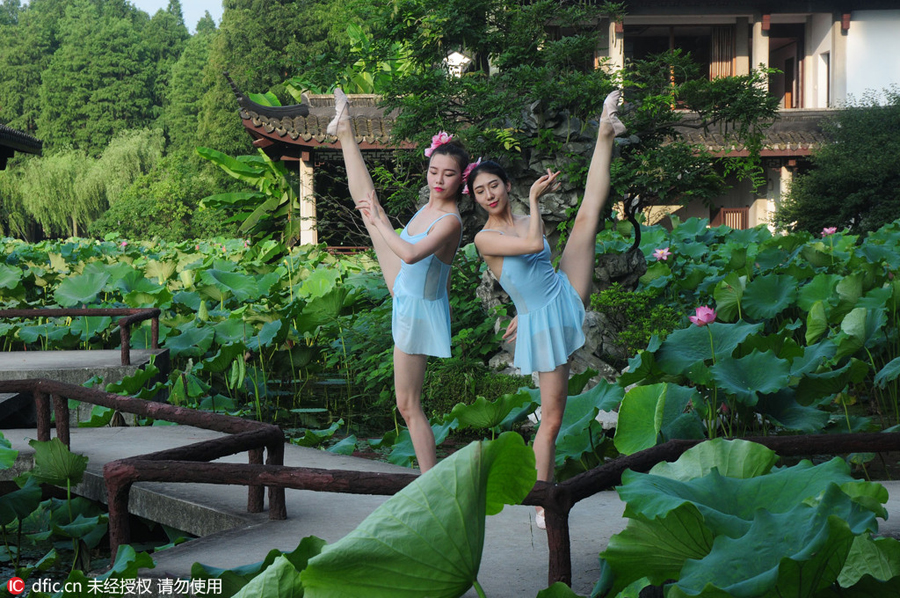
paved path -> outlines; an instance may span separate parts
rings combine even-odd
[[[155,555],[157,568],[148,574],[157,577],[188,577],[191,565],[196,562],[226,568],[258,562],[272,549],[293,550],[302,538],[313,534],[331,543],[348,533],[388,497],[290,490],[286,492],[288,520],[269,521],[266,514],[246,514],[246,491],[245,487],[191,484],[138,483],[132,491],[131,512],[195,533],[209,534]],[[508,506],[499,514],[487,518],[485,545],[479,580],[489,598],[532,598],[547,585],[548,552],[545,532],[534,527],[533,507]],[[72,451],[89,456],[89,475],[79,489],[84,494],[106,500],[100,473],[106,461],[218,437],[219,433],[184,426],[72,429]],[[573,589],[581,595],[588,596],[599,576],[598,554],[604,550],[610,536],[622,530],[626,521],[622,516],[624,506],[614,492],[604,492],[578,503],[571,512]],[[285,453],[285,465],[388,472],[410,472],[404,467],[289,445]],[[900,482],[889,482],[891,519],[880,524],[883,533],[900,538]],[[31,453],[26,440],[37,436],[34,429],[2,431],[20,453],[21,466],[27,468]],[[245,455],[227,460],[246,463]],[[471,589],[465,598],[474,598],[477,594]]]

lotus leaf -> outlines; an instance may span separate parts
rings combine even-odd
[[[827,304],[833,298],[837,299],[834,290],[841,277],[834,274],[820,273],[815,275],[812,279],[799,290],[797,298],[797,304],[803,311],[809,311],[815,303],[820,301]]]
[[[743,305],[745,314],[751,318],[758,320],[764,320],[774,318],[792,305],[796,299],[797,291],[796,279],[790,276],[770,274],[756,277],[748,283],[743,296]]]
[[[894,591],[900,590],[900,541],[893,538],[880,538],[874,539],[867,535],[860,535],[855,537],[850,551],[838,578],[839,585],[845,589],[858,584],[866,575],[880,582],[894,581],[893,586]],[[869,594],[871,596],[888,596],[887,591]]]
[[[0,498],[0,526],[6,526],[15,521],[24,519],[38,508],[42,498],[42,491],[37,479],[30,475],[26,475],[16,479],[20,485],[20,489],[3,494]]]
[[[283,598],[300,598],[305,595],[301,582],[301,574],[293,564],[284,556],[278,556],[273,564],[265,569],[261,574],[255,577],[236,594],[235,598],[257,598],[263,596],[267,596]]]
[[[693,365],[713,358],[712,352],[714,347],[716,359],[730,355],[739,344],[750,335],[756,333],[761,329],[761,325],[742,322],[731,324],[715,322],[705,327],[692,326],[672,332],[661,345],[655,356],[657,362],[663,371],[670,374],[682,374]]]
[[[90,304],[94,302],[106,283],[111,278],[109,273],[90,272],[65,278],[56,289],[54,296],[58,304],[65,307]]]
[[[217,289],[222,293],[227,292],[231,293],[237,301],[243,302],[256,299],[260,296],[259,287],[254,278],[248,275],[236,272],[228,271],[213,268],[202,271],[200,275],[200,280],[204,283]]]
[[[747,282],[746,276],[740,276],[734,272],[730,272],[716,285],[714,296],[716,301],[717,315],[720,320],[730,322],[740,317],[741,313],[741,301]]]
[[[791,388],[785,388],[776,393],[760,396],[759,401],[756,406],[757,411],[784,429],[812,434],[821,432],[829,422],[829,414],[814,407],[801,405],[795,399],[795,391]]]
[[[661,434],[667,438],[675,437],[670,431],[671,426],[677,422],[697,392],[693,389],[673,384],[662,383],[632,388],[624,397],[619,408],[618,421],[615,436],[615,446],[623,454],[632,454],[656,445]]]
[[[675,480],[686,481],[707,476],[715,467],[722,476],[733,478],[744,479],[764,475],[770,472],[778,459],[774,451],[760,444],[739,439],[734,440],[715,439],[701,443],[682,454],[680,458],[674,462],[659,462],[648,473]]]
[[[321,554],[311,559],[301,578],[306,598],[365,596],[398,598],[428,595],[434,598],[462,596],[476,582],[484,541],[485,515],[499,512],[505,504],[517,504],[529,493],[536,479],[534,456],[518,434],[508,432],[492,441],[474,442],[445,459],[381,505],[352,532],[339,541],[324,548]]]
[[[411,467],[415,457],[415,452],[409,430],[404,427],[393,443],[391,452],[388,456],[388,461],[394,464]],[[452,429],[456,428],[458,424],[456,419],[444,421],[443,423],[431,425],[432,431],[435,438],[435,444],[438,446],[444,442]]]
[[[786,386],[791,378],[789,361],[778,358],[773,352],[761,353],[755,350],[750,355],[737,359],[725,357],[709,368],[712,374],[720,388],[736,398],[740,402],[749,406],[756,405],[759,394],[773,393]]]
[[[74,485],[80,483],[87,465],[88,458],[71,452],[59,438],[54,438],[49,441],[30,440],[29,444],[35,451],[34,461],[35,465],[32,474],[38,481],[61,486]]]
[[[166,340],[166,348],[168,348],[173,356],[190,356],[199,357],[205,354],[209,349],[212,344],[215,334],[214,329],[210,327],[198,328],[194,322],[192,322],[180,328],[180,333],[176,336],[169,336]]]
[[[235,594],[250,581],[275,562],[278,558],[283,557],[292,564],[296,571],[300,571],[305,568],[310,558],[319,554],[325,544],[325,540],[312,536],[301,539],[296,549],[289,553],[285,553],[279,550],[272,549],[262,561],[255,563],[231,569],[223,569],[196,563],[191,566],[191,579],[222,579],[222,590],[221,597],[226,598]],[[280,596],[278,593],[272,596]]]
[[[513,409],[520,407],[530,399],[526,393],[504,394],[495,401],[490,401],[481,395],[471,404],[459,403],[455,405],[447,417],[458,421],[460,429],[472,428],[479,429],[491,429],[500,425]]]

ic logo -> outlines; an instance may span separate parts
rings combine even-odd
[[[17,595],[23,592],[25,588],[25,583],[22,579],[17,577],[13,577],[8,581],[7,586],[8,591],[13,595]]]

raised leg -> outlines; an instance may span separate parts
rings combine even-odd
[[[340,143],[346,169],[351,196],[355,204],[367,197],[374,189],[374,184],[352,130],[349,101],[340,88],[334,91],[335,101],[335,116],[326,129],[328,134],[337,136]],[[366,227],[388,288],[392,295],[394,282],[401,266],[401,260],[391,250],[378,231],[366,222]]]
[[[601,212],[609,195],[610,183],[610,168],[614,138],[626,131],[616,114],[620,91],[615,91],[606,98],[599,125],[598,136],[588,173],[584,197],[578,211],[568,240],[561,257],[559,267],[568,277],[571,284],[581,297],[586,306],[591,293],[597,230],[599,225]]]
[[[394,346],[394,377],[398,410],[403,418],[410,433],[420,470],[423,473],[435,465],[437,460],[434,434],[429,422],[422,408],[421,398],[427,361],[427,355],[410,355]]]

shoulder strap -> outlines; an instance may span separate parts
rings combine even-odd
[[[429,234],[432,229],[439,221],[448,216],[455,216],[459,221],[462,226],[462,220],[457,214],[453,213],[447,213],[434,220],[425,232]]]
[[[484,228],[481,232],[496,232],[502,235],[504,235],[506,234],[502,231],[495,229],[490,229]]]

